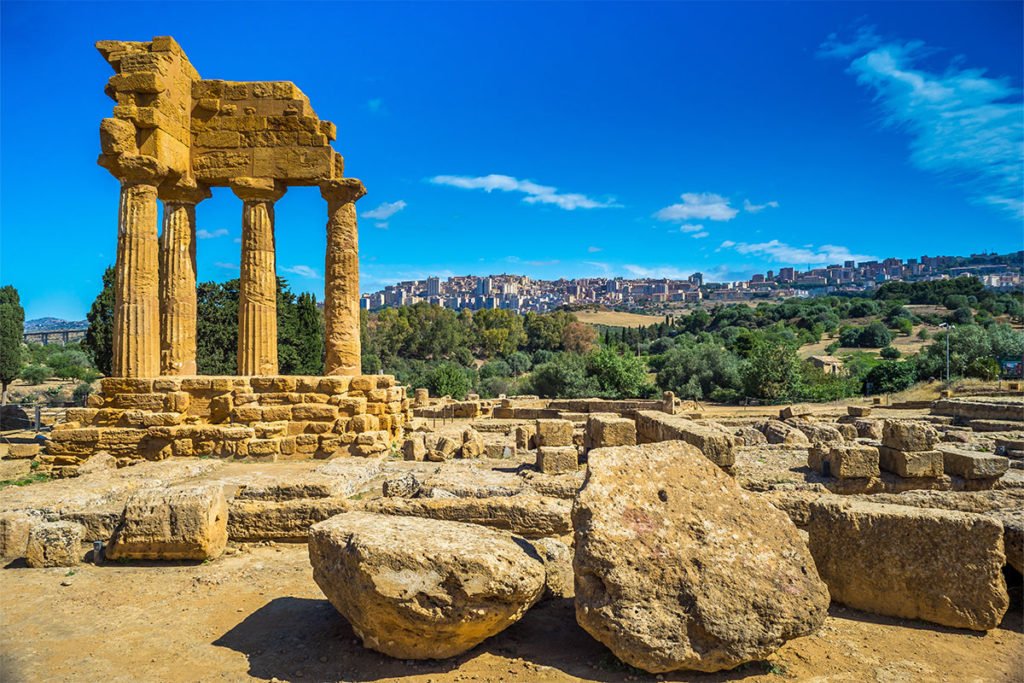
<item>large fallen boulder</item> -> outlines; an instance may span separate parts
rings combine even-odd
[[[547,536],[562,536],[571,532],[570,501],[556,498],[528,495],[516,495],[484,498],[384,498],[367,501],[364,509],[371,512],[393,515],[420,517],[476,524],[508,531],[527,538],[539,538]]]
[[[350,511],[314,526],[310,532],[309,550],[314,580],[338,611],[347,619],[366,647],[400,659],[440,659],[457,656],[513,624],[540,598],[545,586],[545,566],[509,534],[469,524]]]
[[[228,510],[222,484],[207,484],[159,489],[146,489],[136,493],[127,501],[121,519],[105,551],[106,557],[116,560],[203,560],[215,558],[223,552],[227,541]]]
[[[590,451],[589,473],[574,507],[576,616],[580,625],[624,662],[653,673],[685,669],[717,671],[766,657],[788,640],[814,632],[825,619],[829,602],[827,588],[817,575],[811,555],[790,518],[763,499],[742,489],[693,446],[678,441]]]
[[[1005,561],[1002,525],[993,518],[977,514],[883,504],[842,498],[824,497],[812,503],[808,525],[809,545],[820,574],[827,584],[833,600],[853,608],[888,616],[924,620],[951,627],[985,630],[997,627],[1008,607],[1008,596],[1002,568]]]
[[[758,426],[765,436],[768,444],[781,444],[794,447],[806,447],[810,445],[810,441],[804,433],[793,426],[784,422],[774,420],[770,420]]]
[[[33,526],[29,532],[26,551],[26,562],[28,566],[34,568],[65,567],[79,564],[82,557],[82,543],[85,530],[80,524],[64,521],[40,522]]]

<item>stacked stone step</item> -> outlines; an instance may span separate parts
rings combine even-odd
[[[944,473],[944,463],[942,453],[933,447],[940,440],[936,429],[930,424],[921,421],[888,419],[883,422],[882,444],[879,448],[879,462],[881,469],[906,478],[935,478],[942,477]]]
[[[382,453],[399,437],[409,417],[410,403],[403,388],[390,375],[373,376],[167,377],[152,379],[107,378],[101,381],[101,392],[90,397],[88,407],[67,410],[67,421],[54,429],[42,460],[45,470],[56,476],[75,475],[80,464],[94,453],[105,450],[124,464],[131,460],[194,456],[250,458],[267,460],[325,457],[341,453],[366,456]]]

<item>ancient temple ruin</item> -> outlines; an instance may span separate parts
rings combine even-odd
[[[343,177],[344,158],[329,145],[337,137],[335,124],[318,118],[305,95],[291,82],[237,82],[202,79],[173,37],[156,37],[151,42],[99,41],[96,47],[117,73],[107,82],[106,93],[116,101],[112,118],[103,119],[100,129],[102,152],[97,162],[121,181],[117,252],[113,376],[130,378],[196,374],[196,204],[210,196],[210,186],[228,186],[243,201],[238,346],[238,375],[277,375],[277,342],[274,204],[291,185],[318,185],[328,206],[324,304],[326,335],[326,375],[357,375],[360,371],[358,241],[355,202],[366,193],[360,180]],[[163,202],[163,227],[158,239],[157,202]]]

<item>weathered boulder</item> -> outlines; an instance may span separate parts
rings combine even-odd
[[[5,511],[0,513],[0,559],[21,557],[25,555],[31,528],[41,520],[41,515],[31,511]]]
[[[786,423],[800,430],[807,438],[812,443],[840,443],[844,441],[843,434],[834,426],[798,418],[793,418],[786,421]]]
[[[29,532],[25,555],[28,566],[34,568],[60,567],[73,566],[81,562],[82,554],[82,544],[85,530],[81,525],[71,522],[59,521],[57,522],[40,522],[34,525]]]
[[[900,420],[886,419],[883,424],[882,443],[887,448],[902,451],[929,451],[939,440],[939,434],[932,425],[925,422],[906,420]]]
[[[538,538],[548,536],[562,536],[571,532],[571,504],[568,500],[529,495],[481,498],[436,497],[411,499],[397,498],[384,498],[365,502],[364,510],[393,515],[422,517],[476,524],[503,530],[528,538]],[[435,494],[442,489],[432,489]]]
[[[545,579],[544,567],[508,534],[463,523],[354,512],[349,512],[316,525],[310,531],[309,551],[315,581],[335,607],[349,622],[366,647],[400,659],[441,659],[459,655],[515,623],[542,595]]]
[[[1009,467],[1009,459],[1003,456],[987,453],[966,450],[945,444],[939,444],[937,450],[942,454],[944,470],[946,474],[953,474],[968,479],[982,479],[997,478],[1006,473]]]
[[[781,420],[787,420],[796,417],[805,417],[811,415],[813,411],[808,404],[795,404],[781,409],[779,415]]]
[[[463,442],[460,455],[464,458],[478,458],[483,456],[485,452],[485,444],[483,436],[473,428],[467,428],[462,435]]]
[[[942,476],[944,471],[944,462],[942,454],[936,450],[908,451],[897,450],[883,445],[878,448],[879,456],[879,465],[882,470],[893,473],[905,478],[932,478]]]
[[[803,432],[788,424],[780,421],[770,420],[759,426],[769,444],[780,444],[797,447],[807,447],[811,442]]]
[[[853,608],[889,616],[924,620],[952,627],[985,630],[997,627],[1009,605],[1002,568],[1005,561],[1002,524],[992,518],[978,514],[892,505],[825,496],[812,504],[808,525],[809,543],[819,573],[828,585],[832,599]]]
[[[228,510],[222,484],[173,487],[166,489],[145,489],[134,494],[126,503],[121,520],[106,549],[106,556],[111,559],[156,560],[203,560],[215,558],[223,552],[227,539]]]
[[[428,434],[425,438],[426,451],[425,459],[432,462],[441,462],[453,458],[462,446],[461,441],[449,436],[433,434]]]
[[[421,489],[421,483],[413,472],[403,472],[389,478],[382,483],[382,495],[386,497],[393,497],[410,498],[416,495]]]
[[[737,428],[735,433],[743,442],[743,446],[755,446],[767,444],[767,439],[763,433],[757,429],[751,426],[742,426]]]
[[[427,452],[424,435],[423,433],[413,432],[403,442],[402,447],[403,459],[409,461],[423,461]]]
[[[530,542],[544,566],[545,572],[545,584],[544,599],[565,598],[571,598],[574,594],[573,552],[571,548],[561,541],[553,538],[540,538]]]
[[[786,515],[761,498],[744,490],[692,446],[681,442],[664,442],[591,451],[588,476],[574,506],[576,615],[580,625],[624,662],[653,673],[684,669],[718,671],[763,658],[790,639],[814,632],[825,619],[829,601],[827,588],[818,577],[807,547]]]

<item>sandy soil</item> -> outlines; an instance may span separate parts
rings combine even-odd
[[[635,327],[639,325],[647,326],[664,322],[665,318],[661,315],[648,315],[636,313],[611,311],[577,311],[573,313],[580,322],[596,325],[619,326]]]
[[[0,680],[9,683],[24,681],[237,681],[241,680],[454,682],[459,681],[782,680],[853,681],[1012,681],[1024,677],[1024,630],[1020,610],[1009,613],[1002,628],[983,634],[878,617],[834,606],[824,628],[816,635],[790,642],[767,662],[752,663],[730,673],[653,676],[625,667],[576,625],[571,600],[537,604],[518,624],[459,658],[442,662],[408,662],[391,659],[362,648],[347,623],[324,598],[312,579],[305,545],[278,545],[231,548],[232,554],[202,565],[83,565],[76,569],[27,570],[13,565],[0,571],[2,632],[0,636]]]

